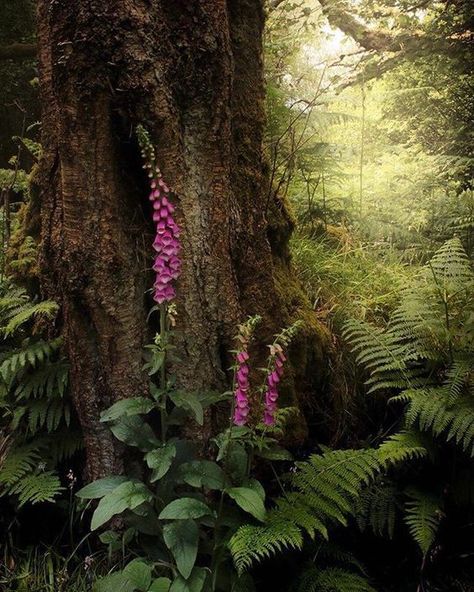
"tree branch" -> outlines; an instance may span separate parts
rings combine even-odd
[[[423,34],[413,33],[392,34],[386,31],[380,30],[371,30],[350,13],[350,8],[346,3],[340,0],[319,0],[323,13],[327,18],[331,26],[339,29],[347,35],[351,37],[361,46],[366,49],[378,52],[387,51],[395,52],[407,49],[408,45],[418,45],[423,42],[424,38]]]
[[[36,44],[27,44],[15,43],[15,44],[0,46],[0,59],[13,59],[17,60],[33,58],[37,56],[37,49]]]

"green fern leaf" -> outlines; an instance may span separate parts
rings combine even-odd
[[[419,546],[425,556],[434,543],[442,515],[439,499],[432,495],[418,490],[411,490],[409,493],[412,499],[406,503],[406,510],[405,521],[413,538]]]

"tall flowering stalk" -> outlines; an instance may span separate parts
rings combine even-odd
[[[263,422],[268,426],[273,426],[275,423],[275,416],[277,409],[277,403],[279,395],[278,386],[283,374],[284,368],[284,363],[286,360],[283,350],[280,344],[276,343],[270,346],[270,355],[271,363],[269,372],[267,376],[267,386],[265,394],[265,402]]]
[[[249,424],[250,414],[250,386],[249,379],[250,369],[248,348],[255,326],[262,319],[258,316],[249,318],[246,322],[239,326],[239,331],[237,336],[238,348],[235,352],[234,398],[232,419],[234,425],[243,426]],[[274,426],[275,422],[279,395],[278,387],[283,374],[286,357],[284,352],[301,325],[299,320],[277,335],[273,343],[269,346],[270,350],[267,367],[265,371],[265,381],[258,392],[264,395],[264,402],[263,423],[268,426]]]
[[[235,354],[236,365],[235,363],[233,421],[234,425],[241,426],[245,425],[248,421],[250,409],[249,400],[249,388],[250,390],[249,377],[250,369],[248,364],[249,360],[248,348],[255,327],[261,320],[260,316],[251,317],[244,323],[239,326],[239,331],[236,339],[238,344],[238,348]]]
[[[249,355],[246,348],[243,348],[237,355],[238,368],[236,372],[236,387],[235,391],[234,424],[238,426],[242,426],[246,424],[250,409],[248,396],[249,384],[249,367],[247,363],[249,359]]]
[[[297,321],[292,325],[285,329],[278,335],[270,346],[270,354],[268,360],[264,404],[263,423],[267,426],[271,427],[275,425],[276,419],[276,413],[278,409],[279,388],[279,384],[283,375],[286,358],[284,351],[288,346],[301,325],[301,321]]]
[[[167,400],[166,389],[167,385],[166,368],[166,360],[169,324],[174,322],[172,300],[177,296],[173,282],[178,279],[181,269],[181,260],[179,256],[181,247],[179,239],[180,229],[173,217],[175,208],[170,198],[170,189],[164,181],[156,160],[156,153],[148,133],[142,126],[138,126],[137,133],[145,168],[148,172],[150,187],[149,198],[153,205],[153,220],[156,229],[153,247],[155,253],[153,267],[155,274],[155,279],[153,287],[153,298],[159,307],[160,317],[160,332],[155,338],[155,344],[149,348],[158,363],[152,362],[151,367],[154,373],[154,368],[159,368],[160,374],[160,383],[163,393],[161,400],[161,434],[163,442],[166,442],[167,428]]]
[[[180,229],[173,217],[175,208],[170,198],[170,189],[164,181],[160,170],[157,164],[155,150],[145,129],[139,125],[137,131],[144,161],[144,168],[148,170],[148,174],[150,181],[150,193],[149,198],[153,205],[153,220],[156,226],[156,233],[153,245],[155,253],[153,268],[155,275],[153,298],[158,305],[171,302],[175,298],[176,294],[173,282],[178,279],[181,271],[181,261],[179,255],[181,247],[179,239]]]

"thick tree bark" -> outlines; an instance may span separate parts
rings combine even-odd
[[[297,316],[306,304],[291,279],[286,246],[290,226],[274,200],[269,208],[282,230],[272,252],[266,206],[267,184],[262,149],[264,123],[262,41],[264,18],[261,0],[154,0],[118,0],[112,4],[97,0],[77,0],[73,3],[39,0],[39,55],[43,109],[42,210],[42,272],[45,291],[62,303],[64,331],[71,363],[72,392],[85,434],[89,473],[92,478],[121,469],[120,451],[98,420],[99,411],[119,398],[146,393],[141,356],[147,334],[145,290],[150,284],[151,213],[146,198],[146,188],[133,128],[141,122],[151,131],[164,175],[176,194],[179,222],[183,229],[183,272],[178,285],[178,346],[181,360],[176,374],[183,389],[224,388],[228,356],[237,324],[245,315],[259,313],[265,318],[261,338],[266,339]],[[312,318],[297,349],[301,359],[293,375],[301,383],[310,361],[321,356],[321,342]],[[289,282],[288,296],[282,289]],[[305,347],[310,340],[315,348]]]

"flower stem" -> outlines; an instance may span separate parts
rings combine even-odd
[[[211,567],[212,579],[211,592],[215,592],[219,567],[219,562],[217,558],[218,541],[218,537],[222,519],[222,515],[225,495],[225,489],[221,490],[219,503],[216,520],[214,528],[214,534],[213,549]],[[229,448],[231,444],[234,413],[235,407],[235,400],[233,397],[232,401],[229,422],[228,435],[223,458],[223,464],[226,464]],[[232,392],[235,392],[236,380],[236,372],[234,371],[232,386]]]
[[[160,372],[160,386],[163,392],[161,410],[161,435],[163,443],[166,443],[167,429],[167,405],[166,364],[167,342],[167,307],[164,303],[160,305],[160,342],[162,349],[163,357]]]

